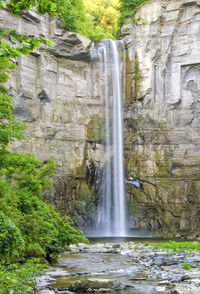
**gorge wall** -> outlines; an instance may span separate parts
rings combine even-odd
[[[102,101],[98,93],[95,74],[91,74],[92,68],[89,49],[91,44],[90,40],[77,34],[64,31],[57,19],[51,19],[47,16],[40,16],[33,11],[23,14],[21,18],[15,18],[6,11],[0,11],[0,20],[3,28],[14,29],[21,33],[26,33],[36,36],[40,35],[52,41],[53,47],[43,47],[38,51],[19,59],[17,69],[8,85],[9,93],[13,96],[14,106],[14,114],[22,121],[28,124],[25,134],[25,141],[16,142],[10,147],[14,151],[35,153],[38,159],[45,161],[49,158],[55,158],[56,167],[54,180],[55,188],[46,195],[46,199],[54,204],[61,213],[71,215],[77,224],[83,227],[87,227],[96,211],[96,204],[94,180],[96,171],[94,166],[99,166],[102,158],[102,136],[101,132],[103,120]]]
[[[156,234],[167,237],[175,236],[180,237],[195,237],[200,236],[200,230],[199,226],[200,220],[200,1],[176,0],[177,1],[154,0],[142,6],[135,16],[137,24],[130,21],[124,25],[121,32],[128,49],[127,78],[125,124],[126,129],[125,136],[125,152],[127,177],[138,177],[151,183],[144,182],[144,191],[128,185],[129,212],[131,227],[138,228],[152,229]]]
[[[130,20],[121,30],[121,35],[127,46],[127,76],[125,110],[125,154],[126,178],[137,177],[145,181],[143,191],[127,184],[127,194],[129,214],[129,224],[131,228],[153,230],[156,236],[175,237],[200,237],[200,207],[200,104],[200,0],[154,0],[142,6],[136,14],[137,23]],[[64,214],[70,214],[78,225],[85,227],[89,226],[95,217],[97,200],[96,191],[100,182],[99,175],[103,154],[103,132],[104,118],[103,103],[98,84],[99,77],[94,64],[90,62],[89,49],[91,41],[77,34],[64,31],[58,21],[32,12],[24,14],[21,19],[14,18],[6,11],[0,11],[0,20],[3,27],[34,35],[41,35],[51,40],[55,46],[51,48],[43,47],[38,51],[24,57],[18,61],[18,68],[8,85],[9,91],[14,98],[15,114],[18,118],[28,124],[25,141],[17,142],[11,146],[12,150],[23,152],[33,152],[43,161],[52,158],[56,158],[55,187],[45,198],[52,202]]]

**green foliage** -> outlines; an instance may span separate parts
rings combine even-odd
[[[11,294],[9,293],[23,294],[34,293],[32,292],[37,293],[36,290],[37,286],[36,277],[42,273],[43,272],[44,272],[45,265],[41,265],[39,259],[29,259],[28,261],[22,264],[12,264],[8,266],[5,266],[1,265],[0,268],[0,288],[1,294]]]
[[[44,164],[36,159],[33,154],[25,153],[12,153],[7,150],[2,150],[0,153],[0,176],[2,176],[12,183],[12,186],[19,188],[24,188],[28,189],[36,194],[39,193],[43,189],[51,187],[51,182],[48,180],[49,176],[53,176],[54,162],[55,161],[49,160]]]
[[[142,244],[145,246],[149,246],[150,242],[149,244],[149,241],[146,241]]]
[[[56,14],[61,18],[63,25],[67,30],[76,32],[81,33],[85,35],[86,34],[87,20],[84,7],[83,2],[82,0],[54,0],[52,1],[56,2],[57,7]]]
[[[95,28],[91,22],[91,27],[89,28],[88,26],[88,29],[85,35],[93,41],[98,41],[102,39],[116,39],[116,38],[112,33],[106,32],[104,28],[100,26],[96,26]]]
[[[194,250],[200,250],[200,242],[180,242],[172,241],[172,240],[170,241],[165,243],[161,243],[155,244],[153,246],[154,249],[159,249],[159,248],[167,250],[171,250],[177,252],[191,251],[192,252]]]
[[[119,8],[121,15],[120,13],[119,21],[119,25],[120,27],[125,23],[127,18],[131,18],[133,22],[137,22],[138,20],[135,19],[134,16],[136,12],[138,7],[145,3],[149,2],[151,0],[120,0],[120,8]]]
[[[3,250],[0,250],[5,257],[9,256],[5,259],[12,262],[16,261],[16,255],[19,259],[23,256],[34,256],[43,257],[50,261],[55,261],[57,255],[63,251],[65,243],[67,244],[87,241],[80,231],[73,228],[69,219],[65,217],[60,217],[59,215],[51,205],[48,205],[44,202],[28,187],[20,188],[17,186],[10,185],[9,181],[3,179],[0,183],[0,196],[1,200],[0,205],[0,211],[3,211],[4,218],[0,221],[0,224],[3,224],[0,239],[0,248],[4,248],[4,244],[8,244],[5,247],[6,253],[9,249],[7,256]],[[12,243],[9,245],[8,240]],[[14,254],[12,256],[9,251]]]
[[[35,276],[44,267],[39,264],[40,260],[32,260],[32,257],[38,257],[41,259],[46,259],[50,262],[55,261],[59,253],[63,252],[65,244],[76,243],[80,241],[86,241],[86,239],[80,231],[73,228],[68,218],[59,216],[53,207],[42,201],[42,191],[51,188],[51,183],[50,179],[53,175],[54,163],[51,159],[44,163],[38,161],[33,154],[15,153],[10,152],[8,146],[16,139],[20,140],[24,138],[23,131],[27,126],[16,120],[13,115],[12,96],[11,98],[4,84],[9,80],[9,75],[16,67],[15,59],[23,54],[28,54],[35,49],[39,48],[41,44],[51,46],[50,42],[40,37],[34,39],[32,36],[22,35],[13,30],[4,30],[0,29],[0,285],[1,293],[6,294],[15,293],[13,294],[32,293],[35,291],[36,283]],[[49,11],[52,13],[55,9],[55,4],[47,0],[20,0],[0,1],[0,8],[5,7],[9,8],[14,15],[19,16],[21,11],[29,9],[35,5],[38,11],[43,13]]]
[[[53,0],[57,6],[56,13],[60,18],[64,27],[68,30],[76,32],[81,34],[95,41],[105,38],[115,38],[114,34],[116,34],[117,28],[117,24],[118,12],[115,7],[119,0],[112,0],[113,3],[109,4],[105,3],[109,1],[105,0],[93,0],[95,1],[87,0]]]
[[[106,39],[104,38],[116,39],[118,28],[118,21],[119,13],[118,9],[119,5],[119,0],[83,0],[89,24],[90,24],[87,28],[86,32],[89,38],[93,40]]]
[[[20,255],[21,251],[22,253],[24,249],[24,241],[22,237],[21,231],[19,229],[11,219],[6,216],[3,212],[0,212],[0,254],[1,262],[2,264],[7,263],[13,260]]]
[[[37,12],[44,14],[44,13],[49,12],[47,13],[52,13],[56,11],[56,4],[49,0],[11,0],[7,1],[5,0],[1,0],[2,4],[3,2],[3,7],[7,7],[10,11],[10,12],[16,16],[20,16],[21,11],[28,10],[32,8],[32,7],[36,7]]]
[[[187,260],[186,261],[185,260],[183,264],[182,262],[182,268],[186,270],[191,270],[192,268],[190,264],[189,264]]]
[[[137,245],[135,245],[134,248],[135,251],[139,250],[139,246]]]

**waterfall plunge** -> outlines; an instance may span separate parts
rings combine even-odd
[[[101,203],[99,203],[97,220],[95,234],[100,236],[126,236],[126,228],[127,224],[126,219],[126,208],[125,197],[124,176],[123,149],[123,90],[124,72],[123,68],[125,63],[125,53],[123,41],[101,40],[97,48],[92,46],[91,51],[92,59],[96,61],[99,67],[101,78],[104,82],[100,85],[101,93],[105,99],[105,131],[106,135],[105,142],[105,166],[104,177],[101,194]]]

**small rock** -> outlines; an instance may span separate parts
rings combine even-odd
[[[117,281],[116,282],[115,280],[114,285],[112,288],[115,290],[124,290],[126,287],[126,285],[121,282]]]
[[[54,294],[56,293],[52,290],[44,289],[46,290],[41,290],[40,289],[39,294]]]
[[[116,249],[119,248],[120,248],[121,245],[117,243],[112,246],[112,247]]]
[[[181,281],[190,280],[192,278],[187,274],[186,274],[181,277]]]
[[[160,286],[155,288],[155,292],[156,294],[159,293],[166,293],[167,289],[166,291],[166,287],[162,286],[163,287]]]

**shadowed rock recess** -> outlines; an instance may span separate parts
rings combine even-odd
[[[126,99],[125,104],[125,154],[126,178],[138,178],[144,181],[142,190],[127,183],[127,197],[130,228],[152,230],[156,236],[195,238],[200,236],[200,76],[200,1],[177,0],[170,1],[154,0],[142,6],[136,14],[137,24],[130,20],[120,31],[127,48]],[[95,63],[91,64],[89,54],[90,40],[77,34],[65,31],[56,20],[51,20],[46,16],[40,16],[32,12],[23,15],[21,19],[16,19],[4,11],[0,11],[0,20],[4,28],[13,28],[21,32],[38,36],[39,34],[51,40],[55,46],[51,48],[43,48],[19,60],[17,69],[8,85],[9,91],[14,98],[15,114],[19,119],[28,123],[29,127],[26,131],[26,140],[12,145],[11,150],[36,153],[37,157],[44,161],[48,158],[56,158],[56,167],[55,188],[45,197],[51,202],[64,214],[69,214],[83,228],[89,227],[95,218],[98,190],[100,183],[102,162],[104,147],[104,104],[98,82],[99,78]]]

